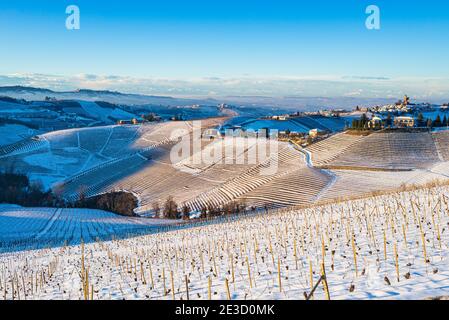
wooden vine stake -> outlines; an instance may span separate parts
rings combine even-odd
[[[231,300],[231,295],[230,293],[229,282],[227,278],[225,280],[225,284],[227,295],[227,299],[230,300]]]
[[[188,277],[189,276],[185,275],[185,280],[186,292],[187,300],[190,300],[189,295],[189,284],[188,286],[189,282]]]
[[[395,243],[393,248],[394,252],[395,260],[395,264],[397,280],[399,283],[400,281],[399,266],[399,262],[397,249],[397,245]]]
[[[309,258],[309,265],[310,281],[311,297],[313,300],[313,286],[314,288],[313,279],[313,269],[312,264]]]
[[[326,295],[326,299],[331,301],[330,294],[327,279],[324,262],[322,262],[321,265],[321,275],[323,283],[323,287]]]
[[[172,295],[172,299],[175,300],[175,293],[174,282],[173,271],[170,271],[171,285]]]
[[[151,284],[151,289],[153,290],[155,286],[154,287],[154,282],[152,270],[151,263],[149,265],[150,276]]]
[[[212,287],[211,289],[212,285],[212,281],[211,276],[209,276],[208,281],[208,300],[211,300],[212,296]]]
[[[167,296],[166,282],[165,273],[165,268],[163,268],[162,271],[163,284],[164,296]]]
[[[250,265],[247,257],[246,256],[246,261],[248,273],[248,276],[250,288],[252,288],[252,281],[251,274]]]
[[[353,252],[353,256],[354,262],[355,272],[356,278],[358,277],[358,273],[357,258],[357,254],[356,247],[354,239],[355,235],[354,234],[351,238]]]
[[[422,245],[423,255],[425,264],[427,264],[428,263],[427,254],[425,239],[425,237],[421,222],[420,218],[418,218],[419,225],[421,237]]]
[[[282,288],[281,273],[281,268],[280,259],[278,256],[278,277],[279,291],[282,292]]]

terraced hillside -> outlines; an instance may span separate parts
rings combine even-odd
[[[123,158],[130,157],[139,152],[143,152],[187,134],[192,131],[192,122],[166,122],[165,123],[147,124],[136,126],[109,126],[55,131],[22,141],[0,148],[0,168],[13,168],[14,170],[27,173],[34,180],[39,180],[48,188],[56,182],[70,178],[107,164],[114,163]],[[221,121],[210,119],[208,124]]]
[[[419,170],[397,172],[385,171],[342,170],[331,170],[335,177],[334,183],[326,190],[322,194],[320,200],[329,200],[341,198],[341,199],[348,198],[378,191],[394,190],[406,185],[420,185],[437,180],[443,180],[448,178],[440,173],[417,169]]]
[[[203,207],[212,206],[220,206],[245,196],[245,194],[278,178],[283,177],[287,180],[290,174],[297,175],[301,172],[305,174],[308,169],[305,164],[303,155],[286,143],[275,142],[279,152],[272,152],[268,150],[265,158],[258,159],[258,152],[262,149],[255,138],[227,138],[212,142],[203,140],[203,148],[198,152],[178,162],[173,162],[171,155],[173,144],[164,144],[128,158],[115,161],[103,166],[94,168],[68,180],[57,188],[67,199],[75,199],[83,195],[90,196],[110,191],[126,190],[137,195],[140,200],[139,212],[151,211],[153,204],[158,203],[161,207],[168,196],[173,196],[175,201],[187,204],[193,211],[200,211]],[[212,151],[223,150],[223,155],[213,158],[206,158]],[[224,152],[231,146],[232,155]],[[199,158],[203,160],[197,163],[192,160]],[[285,205],[290,203],[279,201]]]
[[[373,133],[367,136],[363,136],[344,133],[338,134],[310,146],[305,151],[309,152],[312,164],[317,168],[325,168],[333,176],[333,180],[320,193],[317,200],[328,200],[358,196],[369,193],[394,189],[407,185],[418,185],[437,180],[449,180],[449,148],[449,136],[448,132],[431,133],[427,132],[403,132],[395,131]]]
[[[339,198],[399,187],[404,184],[418,184],[437,179],[449,179],[449,165],[441,160],[446,160],[445,146],[449,144],[449,135],[445,133],[432,134],[425,132],[380,132],[364,136],[341,133],[312,145],[305,150],[310,157],[285,142],[276,142],[276,148],[268,150],[265,158],[260,158],[259,150],[261,141],[254,138],[227,137],[213,140],[202,138],[199,150],[192,142],[187,155],[173,161],[173,151],[180,137],[192,139],[193,122],[169,122],[138,126],[112,126],[70,130],[48,133],[18,144],[0,154],[0,165],[6,168],[11,167],[29,174],[32,178],[44,180],[46,186],[53,185],[53,190],[68,200],[75,200],[82,196],[92,196],[111,191],[126,191],[134,193],[141,201],[137,212],[144,213],[150,212],[155,204],[162,206],[169,195],[180,205],[186,204],[193,211],[200,211],[206,207],[219,207],[235,200],[259,208],[274,208],[308,204],[322,200]],[[210,119],[206,126],[215,127],[220,120]],[[276,169],[267,173],[271,167]]]
[[[325,165],[329,163],[339,155],[364,138],[363,136],[353,135],[345,133],[341,133],[334,135],[329,138],[313,144],[305,149],[311,153],[311,159],[315,166],[321,166]]]
[[[197,192],[200,192],[211,186],[215,186],[217,182],[204,180],[200,177],[179,170],[172,166],[170,159],[170,151],[173,144],[169,144],[157,147],[142,154],[137,154],[127,158],[96,168],[65,182],[64,184],[57,187],[67,199],[76,199],[82,194],[90,196],[110,191],[119,190],[124,190],[135,193],[139,197],[141,206],[140,210],[150,210],[153,203],[162,203],[170,195],[174,196],[176,201],[181,201],[186,200]]]
[[[279,143],[277,152],[265,161],[263,161],[253,166],[249,166],[243,171],[214,188],[206,191],[197,196],[191,200],[186,202],[187,205],[195,210],[201,210],[201,208],[211,206],[220,206],[232,201],[245,199],[246,195],[258,189],[279,178],[284,177],[290,178],[300,169],[306,169],[306,165],[302,154],[286,143]],[[228,172],[233,169],[234,165],[229,165],[221,168]],[[267,169],[277,167],[273,172]],[[273,203],[277,199],[273,197]]]
[[[194,149],[192,155],[174,162],[171,158],[173,148],[181,136],[192,137],[193,123],[187,122],[170,122],[137,126],[114,126],[98,127],[51,132],[21,143],[14,148],[5,150],[0,160],[0,165],[27,173],[34,180],[42,180],[45,186],[52,186],[55,192],[68,200],[74,200],[84,196],[91,196],[112,191],[123,191],[133,192],[140,200],[139,212],[149,212],[155,203],[162,205],[168,196],[173,196],[178,203],[188,205],[194,212],[208,206],[220,206],[235,200],[241,201],[247,197],[258,201],[251,201],[251,205],[265,206],[267,202],[261,201],[265,193],[264,188],[272,188],[280,184],[288,186],[290,195],[286,197],[281,190],[272,200],[271,206],[283,206],[299,204],[313,199],[326,184],[326,175],[321,175],[319,171],[307,168],[303,155],[288,144],[275,141],[276,149],[270,149],[270,139],[264,147],[266,155],[262,154],[261,141],[254,138],[243,138],[237,137],[214,140],[202,139],[200,150]],[[210,119],[202,123],[203,127],[213,127],[220,123],[221,119]],[[221,151],[220,157],[214,156],[217,151]],[[308,182],[312,187],[306,190]],[[301,190],[296,190],[298,182]]]
[[[318,159],[316,165],[331,168],[379,169],[392,170],[398,170],[425,169],[430,167],[440,161],[438,151],[431,134],[426,132],[377,132],[365,137],[357,136],[352,138],[350,135],[343,133],[309,148],[312,153],[312,158]]]
[[[302,168],[276,178],[263,185],[258,187],[251,191],[244,194],[236,199],[242,201],[249,206],[253,206],[257,208],[272,208],[293,206],[311,204],[318,200],[320,194],[327,186],[331,182],[332,178],[328,175],[319,170],[308,168]]]
[[[442,161],[449,161],[449,131],[440,131],[442,132],[437,132],[432,135],[436,145],[438,153]]]

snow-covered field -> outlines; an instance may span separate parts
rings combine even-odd
[[[0,255],[0,297],[9,299],[187,299],[187,287],[190,299],[304,299],[304,292],[309,293],[325,270],[330,299],[417,299],[449,295],[449,214],[449,186],[440,186],[306,208],[273,212],[267,215],[252,216],[216,224],[210,224],[124,239],[39,250],[4,253]],[[324,287],[321,283],[314,294],[314,299],[327,299]],[[38,235],[49,228],[27,226],[27,230],[41,230]],[[58,233],[61,228],[55,226],[53,233]],[[23,218],[31,223],[39,218],[29,219]]]
[[[191,125],[186,122],[148,124],[137,126],[107,126],[88,128],[81,128],[50,132],[39,136],[39,142],[31,139],[24,140],[21,144],[4,151],[0,156],[0,169],[13,167],[20,172],[26,172],[33,180],[42,182],[45,188],[50,188],[56,182],[61,182],[65,179],[110,162],[117,159],[123,158],[148,149],[155,145],[163,144],[168,141],[173,130],[178,129],[190,129]],[[0,139],[2,136],[1,125],[0,127]]]
[[[0,125],[0,146],[4,146],[15,143],[21,140],[35,135],[37,131],[22,125],[12,124],[7,125]]]
[[[41,248],[65,245],[75,245],[80,243],[81,239],[86,242],[92,242],[97,239],[108,240],[115,237],[117,238],[138,235],[153,232],[160,226],[172,224],[173,221],[158,219],[142,219],[120,216],[112,213],[99,210],[81,209],[29,208],[23,208],[19,206],[7,205],[0,205],[0,252],[8,252],[34,248]]]
[[[110,116],[117,119],[124,119],[126,120],[136,118],[136,115],[130,113],[118,108],[109,109],[101,107],[97,103],[88,101],[78,101],[82,108],[87,114],[95,119],[101,120],[107,123],[111,122]]]

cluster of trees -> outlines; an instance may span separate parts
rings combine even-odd
[[[370,126],[370,119],[365,115],[367,114],[361,114],[363,115],[359,118],[361,119],[353,119],[352,122],[351,128],[355,130],[378,130],[382,129],[382,125],[378,122],[374,126]],[[383,124],[386,128],[393,125],[393,121],[391,113],[388,113],[388,114],[384,121],[383,120]]]
[[[134,216],[134,210],[138,204],[137,198],[132,194],[124,192],[114,192],[88,198],[82,195],[79,200],[69,203],[64,200],[57,194],[50,190],[45,191],[42,184],[30,181],[29,177],[22,173],[17,173],[12,170],[4,172],[0,172],[0,203],[16,204],[26,207],[61,207],[86,208],[104,210],[122,215],[130,216]]]
[[[160,205],[158,202],[153,203],[152,210],[153,208],[153,212],[157,218],[174,219],[189,219],[192,212],[191,208],[186,205],[180,206],[175,202],[173,197],[169,196],[162,207]],[[209,205],[201,208],[200,218],[207,218],[220,216],[225,215],[237,214],[246,212],[246,206],[244,201],[240,202],[234,201],[219,207],[217,206]]]
[[[246,210],[246,205],[242,202],[233,201],[231,202],[226,204],[222,206],[218,207],[211,205],[202,208],[201,211],[201,217],[204,218],[220,216],[224,215],[228,215],[244,213]]]
[[[50,191],[44,191],[42,184],[30,182],[29,178],[25,174],[15,173],[12,171],[7,171],[5,172],[0,172],[0,203],[6,203],[15,204],[27,207],[54,207],[62,205],[62,201]]]
[[[174,219],[189,219],[191,210],[186,204],[180,208],[178,204],[174,200],[173,196],[169,196],[165,202],[162,209],[158,202],[153,203],[152,210],[153,208],[153,212],[157,218]]]
[[[425,119],[422,113],[420,113],[417,118],[417,123],[419,127],[426,127],[430,128],[435,127],[447,127],[449,124],[449,120],[446,115],[445,115],[442,120],[439,114],[436,118],[437,119],[433,120],[429,118]]]
[[[134,210],[138,204],[138,200],[133,194],[125,192],[112,192],[92,197],[87,198],[82,196],[81,198],[73,203],[68,204],[68,206],[76,208],[85,208],[103,210],[126,216],[135,216]]]
[[[366,115],[367,114],[361,114],[363,115],[359,118],[361,119],[353,119],[352,122],[352,129],[357,130],[363,130],[368,129],[368,126],[369,120]]]
[[[445,115],[442,120],[440,114],[433,120],[429,118],[424,118],[423,114],[419,113],[417,117],[417,127],[426,127],[430,128],[437,127],[445,127],[449,126],[449,118]],[[380,129],[380,127],[376,128],[369,127],[369,120],[365,113],[361,115],[360,119],[353,119],[351,128],[355,130],[363,130],[376,129]],[[389,113],[383,124],[387,127],[393,125],[393,120],[391,114]]]
[[[161,121],[161,117],[154,113],[150,113],[148,114],[144,114],[143,113],[142,118],[149,122],[154,122]]]

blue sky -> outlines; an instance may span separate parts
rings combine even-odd
[[[191,86],[190,90],[173,90],[180,94],[239,94],[238,89],[220,91],[219,86],[211,88],[207,80],[225,79],[228,86],[231,80],[245,82],[242,94],[270,94],[270,81],[298,81],[282,94],[307,94],[306,88],[310,88],[310,95],[335,95],[360,94],[368,96],[393,94],[403,90],[416,90],[415,95],[446,94],[449,71],[449,18],[449,2],[440,0],[412,1],[317,0],[313,1],[236,0],[220,1],[152,1],[133,0],[121,1],[83,0],[57,1],[16,0],[0,2],[0,40],[3,45],[0,51],[0,85],[26,78],[28,82],[55,86],[59,80],[61,86],[104,86],[151,93],[168,93],[177,86]],[[81,30],[69,31],[65,29],[65,7],[71,4],[78,5],[81,11]],[[380,7],[381,13],[381,30],[376,31],[365,29],[365,8],[372,3]],[[332,88],[334,80],[343,84],[338,92]],[[258,79],[262,79],[263,86],[257,88]],[[419,84],[425,82],[425,89],[419,89]],[[319,89],[324,84],[329,88]],[[403,89],[394,87],[402,84]]]

